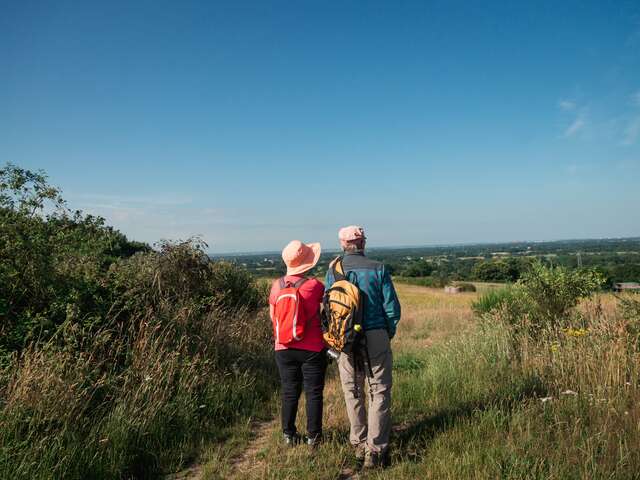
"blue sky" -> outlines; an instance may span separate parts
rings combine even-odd
[[[624,236],[640,236],[640,5],[636,2],[168,2],[54,2],[0,2],[0,161],[46,171],[74,208],[101,215],[132,238],[146,241],[202,235],[214,252],[276,250],[294,237],[336,248],[338,227],[347,224],[363,224],[373,246]]]

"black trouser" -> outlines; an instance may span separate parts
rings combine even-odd
[[[298,402],[303,386],[305,391],[307,419],[307,433],[309,437],[313,438],[322,434],[323,393],[327,364],[326,351],[314,352],[305,350],[287,349],[276,351],[276,361],[281,379],[282,393],[282,429],[285,434],[293,435],[297,433],[295,423],[297,412]]]

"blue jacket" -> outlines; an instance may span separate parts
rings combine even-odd
[[[371,330],[384,328],[388,331],[390,338],[394,337],[401,313],[400,304],[390,276],[384,265],[380,262],[369,259],[362,253],[345,253],[343,259],[343,267],[348,280],[358,286],[364,296],[363,329]],[[326,273],[325,284],[327,290],[334,283],[334,277],[331,269]]]

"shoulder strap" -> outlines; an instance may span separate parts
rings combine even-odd
[[[302,278],[293,284],[293,287],[297,289],[298,288],[309,279],[305,277]]]
[[[281,290],[285,288],[290,287],[299,288],[302,284],[308,280],[308,278],[304,277],[294,283],[293,283],[289,281],[285,281],[285,277],[281,277],[279,280],[279,285]]]
[[[343,257],[339,256],[332,262],[331,267],[333,276],[336,281],[345,280],[346,278],[344,271],[343,264]]]

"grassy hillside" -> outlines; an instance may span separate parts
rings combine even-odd
[[[529,336],[515,337],[497,315],[487,316],[481,322],[471,309],[479,293],[448,295],[439,290],[407,285],[397,285],[405,313],[394,346],[393,439],[392,466],[388,470],[359,475],[347,444],[348,425],[335,364],[330,369],[326,397],[325,422],[328,440],[313,456],[304,446],[288,451],[281,447],[278,419],[261,428],[257,439],[246,428],[241,436],[249,445],[249,458],[236,465],[243,447],[214,452],[205,465],[203,478],[286,479],[385,478],[389,479],[532,478],[546,479],[589,478],[637,478],[640,467],[640,401],[637,333],[638,305],[629,304],[625,314],[612,294],[599,294],[584,300],[571,314],[572,322],[580,321],[588,327],[563,328],[540,339]],[[304,426],[304,413],[298,423]]]

